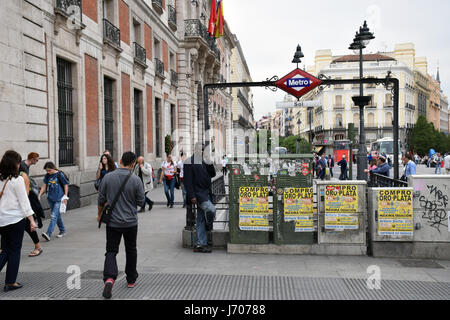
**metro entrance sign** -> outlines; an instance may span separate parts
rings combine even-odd
[[[300,69],[295,69],[295,70],[276,82],[275,81],[275,86],[284,91],[296,97],[297,99],[304,95],[318,86],[323,82],[310,74]]]

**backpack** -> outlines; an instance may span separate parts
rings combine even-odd
[[[64,186],[61,180],[60,175],[61,173],[65,179],[69,182],[69,186],[70,185],[70,181],[67,175],[62,171],[58,171],[57,174],[57,178],[58,182],[64,192]],[[48,176],[50,175],[46,174],[47,178],[48,178]]]

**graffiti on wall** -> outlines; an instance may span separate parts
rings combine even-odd
[[[445,228],[447,231],[448,225],[448,219],[447,215],[449,200],[449,196],[450,191],[447,185],[437,186],[431,184],[427,184],[427,188],[426,190],[429,195],[424,195],[420,196],[419,201],[420,206],[424,211],[422,218],[427,222],[429,226],[436,229],[441,234],[441,228]]]

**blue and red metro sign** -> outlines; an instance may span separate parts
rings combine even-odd
[[[276,82],[275,85],[282,90],[298,98],[304,95],[318,86],[323,82],[310,74],[300,69],[296,69],[281,79]]]

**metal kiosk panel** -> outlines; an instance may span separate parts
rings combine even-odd
[[[229,175],[229,221],[230,243],[235,244],[269,244],[269,215],[271,211],[269,207],[268,168],[267,159],[259,159],[255,156],[247,159],[243,158],[238,158],[236,162],[228,165]]]
[[[313,244],[315,227],[314,220],[313,181],[312,154],[297,155],[280,155],[278,159],[274,159],[272,165],[277,169],[277,173],[273,201],[273,223],[274,241],[276,245],[291,244]]]
[[[335,181],[329,182],[317,181],[318,219],[318,244],[343,244],[364,246],[366,250],[366,220],[367,216],[366,207],[366,181]]]

